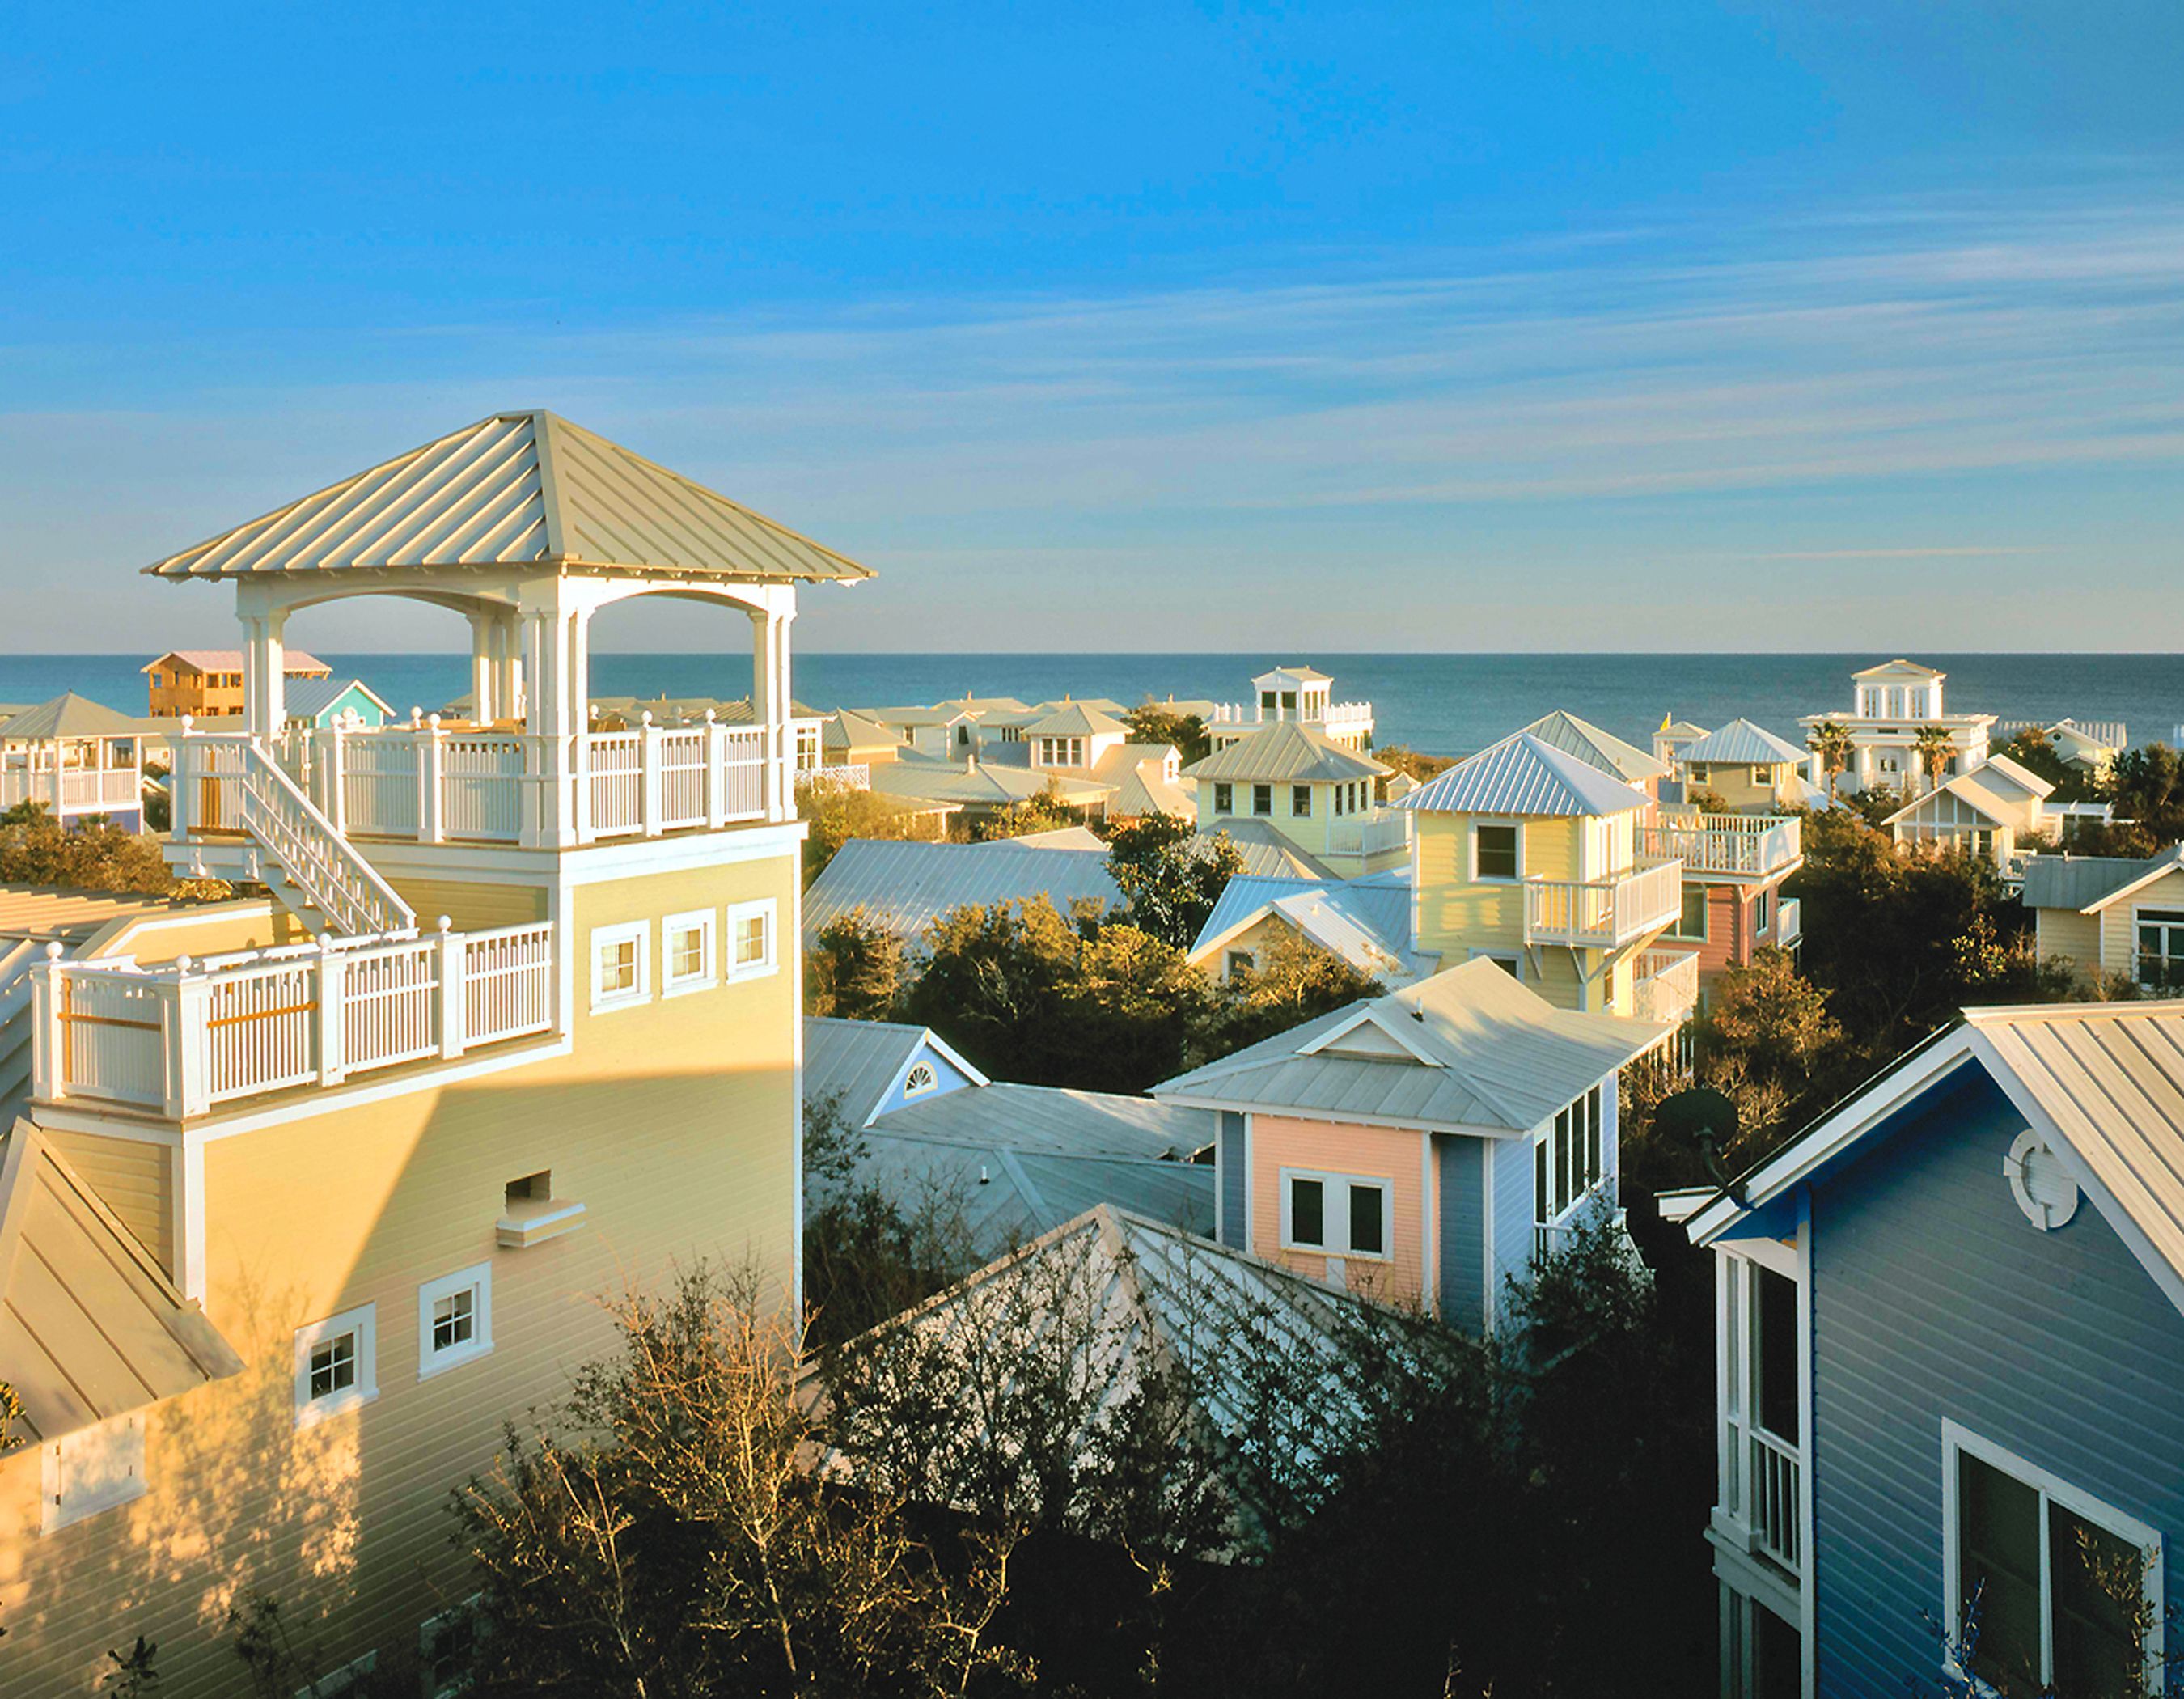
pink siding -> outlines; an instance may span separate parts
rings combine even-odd
[[[1394,1303],[1418,1303],[1425,1298],[1424,1132],[1254,1115],[1251,1121],[1250,1204],[1252,1251],[1313,1278],[1326,1278],[1330,1261],[1343,1260],[1347,1286]],[[1390,1186],[1390,1258],[1331,1259],[1321,1252],[1285,1252],[1281,1249],[1279,1176],[1284,1167],[1386,1180]]]

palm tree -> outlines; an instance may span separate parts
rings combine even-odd
[[[1840,722],[1827,719],[1814,727],[1808,736],[1808,744],[1820,762],[1830,805],[1836,800],[1836,775],[1847,766],[1852,747],[1852,738],[1849,729]]]
[[[1913,751],[1928,781],[1930,789],[1938,787],[1942,775],[1956,752],[1953,734],[1945,727],[1936,724],[1920,727],[1913,739]]]

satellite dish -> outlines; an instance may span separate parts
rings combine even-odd
[[[1696,1150],[1711,1179],[1736,1198],[1739,1189],[1726,1172],[1721,1156],[1739,1135],[1739,1117],[1735,1104],[1725,1094],[1713,1087],[1697,1085],[1665,1098],[1655,1109],[1652,1123],[1653,1133]]]

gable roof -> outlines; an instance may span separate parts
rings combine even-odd
[[[987,1077],[924,1026],[808,1015],[804,1017],[804,1089],[807,1100],[839,1095],[842,1112],[852,1126],[868,1128],[878,1117],[888,1098],[899,1089],[918,1054],[930,1048],[977,1086],[987,1083]]]
[[[241,1371],[242,1360],[192,1301],[185,1299],[138,1242],[32,1123],[20,1119],[0,1142],[0,1379],[11,1384],[23,1402],[32,1439],[49,1440]]]
[[[1741,1202],[1724,1189],[1694,1203],[1685,1224],[1694,1243],[1706,1244],[1834,1163],[1855,1158],[1860,1143],[1937,1082],[1967,1064],[1980,1065],[2057,1152],[2084,1192],[2171,1301],[2184,1311],[2184,1001],[2088,1003],[1967,1010],[1963,1025],[1938,1033],[1741,1178]]]
[[[1390,805],[1420,811],[1538,816],[1598,816],[1621,813],[1643,806],[1646,799],[1634,788],[1590,762],[1547,744],[1529,733],[1518,732],[1464,760]]]
[[[0,738],[10,741],[42,741],[65,738],[137,737],[145,730],[140,721],[71,691],[10,716],[0,727]]]
[[[2022,900],[2028,908],[2073,909],[2082,914],[2094,914],[2184,865],[2184,844],[2144,859],[2042,855],[2034,855],[2025,866]]]
[[[911,800],[1000,808],[1036,796],[1051,788],[1066,801],[1079,806],[1103,801],[1108,788],[1088,778],[986,760],[954,761],[945,758],[905,752],[896,760],[872,764],[868,778],[869,788],[884,795]]]
[[[1187,953],[1195,961],[1212,955],[1233,939],[1270,915],[1277,916],[1306,939],[1369,974],[1421,978],[1435,971],[1440,957],[1412,954],[1408,946],[1411,895],[1406,872],[1346,881],[1239,876],[1229,880]]]
[[[1683,748],[1680,756],[1685,761],[1698,763],[1752,764],[1803,763],[1808,752],[1741,716]]]
[[[1074,900],[1090,898],[1119,909],[1124,901],[1112,876],[1106,850],[1014,847],[1003,850],[991,845],[852,838],[845,843],[804,895],[804,937],[807,944],[833,920],[861,908],[869,919],[912,944],[933,921],[968,904],[1024,903],[1045,894],[1065,915]]]
[[[244,653],[237,649],[193,649],[168,651],[139,670],[146,674],[171,661],[180,661],[200,671],[238,671],[244,667]],[[290,675],[330,672],[328,664],[304,650],[291,649],[284,649],[284,672]]]
[[[362,693],[385,715],[393,718],[395,710],[360,679],[326,677],[299,680],[284,688],[284,708],[291,717],[314,718],[331,708],[352,689]]]
[[[1942,679],[1946,677],[1946,673],[1900,657],[1852,673],[1855,679],[1886,677],[1908,677],[1925,679]]]
[[[1564,710],[1557,710],[1523,728],[1522,732],[1634,784],[1665,776],[1669,769],[1649,753]]]
[[[1302,665],[1294,666],[1277,664],[1253,678],[1255,686],[1265,680],[1284,677],[1295,679],[1301,682],[1331,682],[1331,677],[1310,666]]]
[[[1295,721],[1281,721],[1217,749],[1183,770],[1183,777],[1194,780],[1257,783],[1342,782],[1387,777],[1394,769],[1347,749]]]
[[[1672,1033],[1674,1026],[1557,1009],[1490,960],[1477,959],[1380,998],[1355,1003],[1153,1088],[1159,1099],[1208,1106],[1272,1110],[1314,1118],[1490,1133],[1524,1133]]]
[[[147,566],[153,577],[208,578],[420,566],[568,563],[625,571],[750,581],[862,579],[869,569],[710,489],[541,409],[492,415]]]
[[[1067,737],[1128,736],[1128,727],[1108,713],[1079,701],[1072,701],[1056,705],[1051,710],[1024,728],[1027,737]]]
[[[2053,792],[2053,786],[2004,756],[1992,756],[1970,772],[1956,776],[1885,818],[1884,826],[1910,817],[1929,808],[1942,795],[1952,796],[1999,826],[2014,823],[2031,801],[2044,799]]]

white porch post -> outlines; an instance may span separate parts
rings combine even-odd
[[[482,727],[503,716],[500,701],[501,678],[494,649],[499,634],[498,614],[482,610],[468,614],[471,632],[471,719]]]
[[[285,652],[283,638],[287,610],[276,608],[265,608],[243,613],[246,643],[245,682],[246,699],[246,732],[271,744],[277,740],[285,723]]]
[[[578,610],[569,620],[569,666],[573,735],[571,766],[574,777],[572,824],[577,842],[589,842],[593,835],[588,661],[589,610]]]
[[[794,617],[793,604],[783,609],[779,593],[773,593],[763,611],[754,611],[753,721],[760,728],[764,763],[761,794],[766,819],[777,822],[794,816],[793,749],[788,727],[790,711],[790,624]]]

